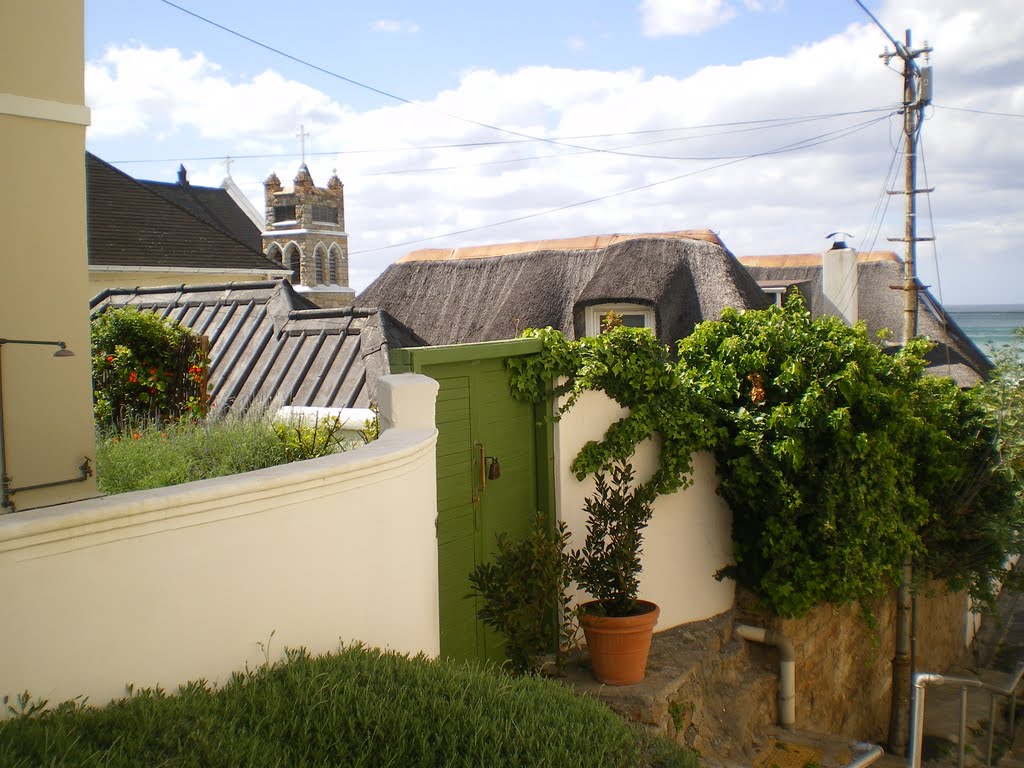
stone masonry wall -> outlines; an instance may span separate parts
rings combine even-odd
[[[796,725],[800,729],[879,741],[887,738],[892,686],[892,659],[895,653],[896,592],[870,606],[875,622],[873,627],[863,619],[859,605],[842,607],[820,606],[801,619],[766,618],[750,608],[752,601],[748,595],[738,598],[738,618],[742,621],[779,630],[794,644],[796,660]],[[943,672],[964,654],[964,628],[967,600],[965,593],[949,594],[936,585],[931,589],[924,589],[918,599],[917,640],[917,670]]]

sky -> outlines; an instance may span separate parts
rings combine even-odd
[[[903,181],[900,61],[879,56],[893,45],[855,0],[423,0],[275,2],[249,0],[86,0],[86,100],[93,113],[86,148],[138,179],[173,181],[180,163],[194,184],[219,185],[227,172],[261,211],[264,179],[274,171],[287,186],[302,163],[300,126],[304,127],[307,166],[319,186],[336,170],[344,183],[351,285],[359,291],[408,250],[598,234],[711,228],[736,255],[819,252],[830,246],[827,234],[841,230],[858,250],[897,250],[901,255],[904,211]],[[862,0],[893,37],[934,49],[917,62],[933,66],[934,97],[921,130],[918,188],[935,188],[918,196],[918,235],[936,238],[918,245],[919,275],[944,304],[1024,304],[1024,262],[1016,252],[1024,233],[1024,23],[1017,0]]]

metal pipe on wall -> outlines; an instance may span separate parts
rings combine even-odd
[[[779,650],[780,660],[778,695],[779,717],[780,725],[788,730],[793,730],[795,722],[795,654],[792,642],[779,631],[742,624],[736,624],[735,629],[737,635],[746,640],[774,646]]]

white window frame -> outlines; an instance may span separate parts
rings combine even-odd
[[[585,318],[585,328],[587,336],[597,336],[601,334],[601,316],[607,314],[611,309],[620,315],[642,315],[644,322],[643,327],[656,334],[655,321],[655,314],[653,308],[644,305],[625,303],[609,303],[605,304],[587,306]]]

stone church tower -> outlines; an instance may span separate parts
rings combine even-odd
[[[349,287],[348,239],[345,228],[343,184],[336,173],[329,179],[326,188],[315,187],[307,166],[304,162],[300,167],[292,187],[283,187],[276,174],[272,173],[265,181],[266,229],[262,234],[263,248],[267,256],[292,270],[291,282],[298,291],[322,308],[348,307],[352,305],[355,291]]]

